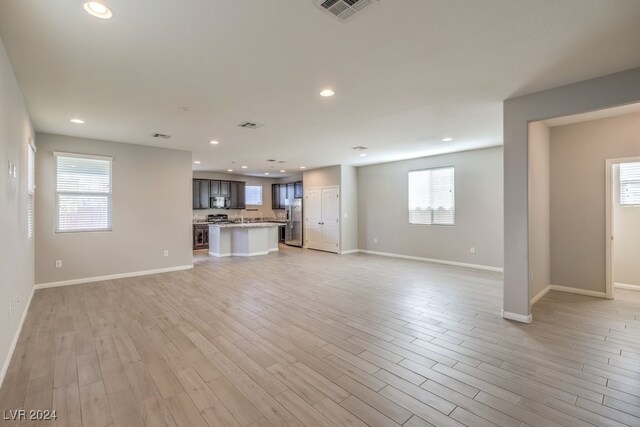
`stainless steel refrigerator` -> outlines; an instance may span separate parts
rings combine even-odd
[[[303,242],[302,237],[303,228],[302,225],[303,218],[302,213],[302,199],[294,199],[286,199],[286,216],[285,239],[285,244],[291,246],[302,247]]]

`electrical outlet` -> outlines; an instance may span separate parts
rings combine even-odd
[[[470,252],[471,254],[475,254],[476,252],[476,248],[474,247],[470,247]]]
[[[164,250],[164,257],[168,257],[169,256],[169,252],[168,250]]]
[[[374,238],[374,243],[377,244],[378,242],[378,238]]]
[[[57,268],[61,268],[62,266],[62,260],[56,260],[55,263],[55,267]]]

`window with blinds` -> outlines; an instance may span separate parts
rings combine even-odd
[[[245,186],[245,201],[246,205],[262,205],[262,186]]]
[[[57,211],[56,232],[105,231],[111,230],[112,218],[112,158],[95,156],[61,153],[56,153],[56,205]]]
[[[32,238],[34,233],[34,210],[35,188],[35,148],[31,142],[28,145],[28,166],[27,175],[28,173],[27,182],[27,223],[28,239]]]
[[[443,167],[409,172],[408,179],[409,211],[409,223],[414,224],[437,225],[455,225],[455,174],[454,167]]]
[[[640,206],[640,162],[633,163],[620,163],[620,204],[623,205],[631,206],[635,205]]]

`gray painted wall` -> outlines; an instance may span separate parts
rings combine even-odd
[[[640,67],[631,70],[507,100],[504,103],[504,209],[504,237],[505,241],[504,274],[504,311],[526,317],[530,315],[529,292],[529,258],[528,229],[529,225],[528,186],[528,126],[530,122],[596,110],[640,101]]]
[[[601,292],[606,291],[606,264],[605,193],[606,159],[613,159],[640,156],[640,113],[626,115],[551,128],[551,284]],[[638,263],[638,244],[636,240],[634,260]]]
[[[541,122],[530,123],[529,130],[529,204],[530,210],[529,223],[529,244],[530,298],[534,297],[551,284],[550,273],[550,152],[550,131],[548,126]]]
[[[37,134],[38,150],[36,158],[37,181],[36,206],[36,283],[40,284],[53,282],[182,266],[192,265],[192,186],[191,153],[182,151],[49,134]],[[55,164],[54,151],[113,156],[113,232],[55,233]],[[63,260],[63,268],[55,268],[55,260]],[[164,250],[169,250],[169,257],[163,257]]]
[[[341,252],[357,250],[359,241],[358,240],[358,177],[357,167],[341,165],[341,172]]]
[[[359,249],[495,267],[502,267],[503,251],[503,219],[503,199],[502,147],[484,149],[362,167],[358,169]],[[456,226],[409,225],[408,220],[408,171],[443,166],[455,166]],[[476,254],[469,253],[472,246],[476,248]]]
[[[27,160],[29,139],[34,137],[33,131],[25,104],[3,44],[0,39],[0,243],[0,318],[0,385],[9,362],[8,357],[10,349],[34,286],[34,239],[27,239]],[[16,165],[17,178],[9,177],[7,172],[10,161]],[[14,297],[18,297],[13,316],[9,318],[9,305],[14,304]]]
[[[640,206],[624,206],[620,204],[619,172],[620,168],[616,163],[613,173],[613,233],[614,237],[613,246],[613,277],[614,283],[618,283],[637,286],[640,291],[640,264],[638,261],[640,258]]]

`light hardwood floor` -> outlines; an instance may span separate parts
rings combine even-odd
[[[534,325],[524,325],[500,319],[502,288],[501,274],[359,254],[341,256],[287,248],[278,253],[249,259],[196,257],[195,270],[36,291],[0,396],[0,409],[55,409],[59,418],[54,423],[39,422],[30,425],[78,426],[163,425],[197,426],[342,425],[421,426],[425,425],[512,426],[640,425],[640,293],[619,290],[615,301],[551,292],[534,307]]]

